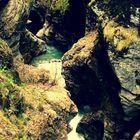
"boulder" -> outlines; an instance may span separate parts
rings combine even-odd
[[[95,113],[90,112],[92,113],[86,113],[80,122],[77,127],[77,132],[83,134],[85,139],[88,140],[101,140],[103,139],[104,129],[103,119],[103,115],[102,111],[99,111]]]
[[[32,59],[33,58],[45,52],[46,52],[47,46],[46,48],[47,44],[45,42],[37,37],[29,31],[27,29],[23,32],[22,32],[20,41],[20,45],[19,49],[24,59],[24,63],[29,63]]]
[[[76,104],[81,106],[83,103],[89,105],[93,105],[94,102],[97,106],[98,101],[99,102],[97,97],[100,93],[99,85],[98,84],[96,74],[95,76],[96,71],[93,70],[93,65],[98,65],[96,62],[96,58],[93,57],[93,53],[101,52],[100,51],[100,47],[96,47],[98,40],[98,34],[96,30],[95,32],[91,32],[84,37],[82,38],[76,43],[73,46],[69,51],[65,53],[62,59],[63,66],[63,70],[62,73],[64,76],[64,77],[66,84],[66,88],[70,91],[71,95],[71,97]],[[94,83],[94,80],[96,84],[92,84]],[[91,96],[93,97],[91,100]],[[95,93],[99,92],[98,93],[98,94]]]

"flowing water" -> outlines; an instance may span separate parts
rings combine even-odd
[[[63,52],[53,46],[48,46],[47,48],[47,52],[46,53],[39,56],[38,56],[32,60],[31,64],[36,65],[42,63],[44,61],[50,62],[52,59],[61,59],[63,55]]]
[[[83,116],[83,114],[79,113],[70,121],[70,126],[72,127],[72,131],[68,134],[68,140],[84,140],[84,137],[80,134],[76,132],[76,129],[78,124],[82,118]]]
[[[52,46],[48,46],[47,48],[47,52],[46,53],[41,55],[37,57],[32,60],[31,64],[40,68],[43,68],[50,71],[51,74],[50,75],[53,80],[55,73],[57,73],[57,78],[59,83],[58,84],[62,87],[66,86],[65,85],[65,82],[61,74],[61,70],[62,66],[61,59],[63,55],[63,53],[59,50],[56,48]],[[81,119],[82,119],[83,115],[82,113],[78,113],[70,122],[70,127],[71,125],[72,130],[68,135],[68,140],[84,140],[83,136],[77,133],[76,130],[77,126]]]

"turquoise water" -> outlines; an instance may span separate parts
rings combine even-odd
[[[53,59],[61,59],[64,53],[57,48],[53,46],[47,46],[47,52],[44,54],[40,55],[36,57],[32,60],[31,64],[35,64],[40,63],[43,61],[49,61]]]

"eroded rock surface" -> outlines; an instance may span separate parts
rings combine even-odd
[[[0,36],[3,40],[7,42],[8,46],[11,48],[13,56],[14,62],[17,61],[23,62],[23,57],[20,51],[22,51],[23,56],[24,55],[27,55],[23,53],[27,53],[27,49],[29,52],[30,56],[31,57],[31,55],[39,54],[39,53],[44,52],[44,46],[40,45],[42,44],[37,42],[39,42],[37,38],[32,35],[29,35],[29,33],[27,38],[27,33],[25,30],[25,26],[28,19],[29,14],[34,1],[32,0],[28,1],[18,0],[14,1],[10,0],[5,2],[2,9],[1,7],[0,10],[0,23],[1,21],[0,30]],[[30,59],[24,57],[25,61],[25,62],[29,62],[31,58],[29,58]],[[23,42],[22,43],[25,41],[26,42],[26,46],[23,46],[19,43]],[[33,51],[29,50],[29,48],[31,49],[31,47],[34,47],[34,51]],[[19,50],[20,46],[22,46],[22,49],[22,50]],[[39,43],[40,47],[36,47]],[[28,46],[27,44],[28,42]]]
[[[94,112],[100,109],[103,111],[104,133],[104,139],[111,139],[115,140],[122,139],[132,139],[133,136],[139,128],[139,121],[138,119],[140,114],[139,107],[139,95],[140,91],[139,82],[139,50],[139,41],[135,40],[135,42],[127,42],[126,47],[122,47],[120,50],[116,50],[116,44],[108,48],[104,47],[108,45],[102,38],[98,37],[96,31],[92,37],[93,32],[88,34],[73,45],[72,49],[65,54],[63,58],[63,74],[65,78],[66,84],[66,88],[71,92],[71,97],[78,106],[89,105],[93,108],[93,114],[97,114]],[[98,130],[94,130],[92,124],[90,127],[93,117],[87,120],[87,125],[82,126],[82,122],[80,123],[79,128],[84,128],[79,130],[84,134],[85,138],[90,139],[92,134]],[[126,40],[125,39],[120,43],[124,44]],[[91,131],[82,131],[87,128]],[[135,37],[138,39],[138,33]],[[129,36],[129,32],[127,32],[127,36]],[[102,139],[97,137],[96,139]]]

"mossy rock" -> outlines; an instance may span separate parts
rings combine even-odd
[[[129,27],[129,28],[119,25],[118,23],[113,20],[112,20],[105,26],[104,31],[104,36],[107,42],[112,45],[115,46],[115,50],[119,52],[120,51],[121,51],[127,48],[131,45],[137,42],[138,40],[138,29],[136,28]]]
[[[68,10],[69,6],[69,0],[52,0],[54,1],[50,0],[47,0],[43,1],[45,0],[41,0],[39,1],[40,5],[44,6],[42,7],[47,7],[50,11],[54,12],[58,11],[62,14],[66,13],[64,12]]]
[[[7,66],[5,67],[9,66],[8,67],[12,65],[12,52],[8,45],[4,40],[0,39],[0,66],[2,67]]]

